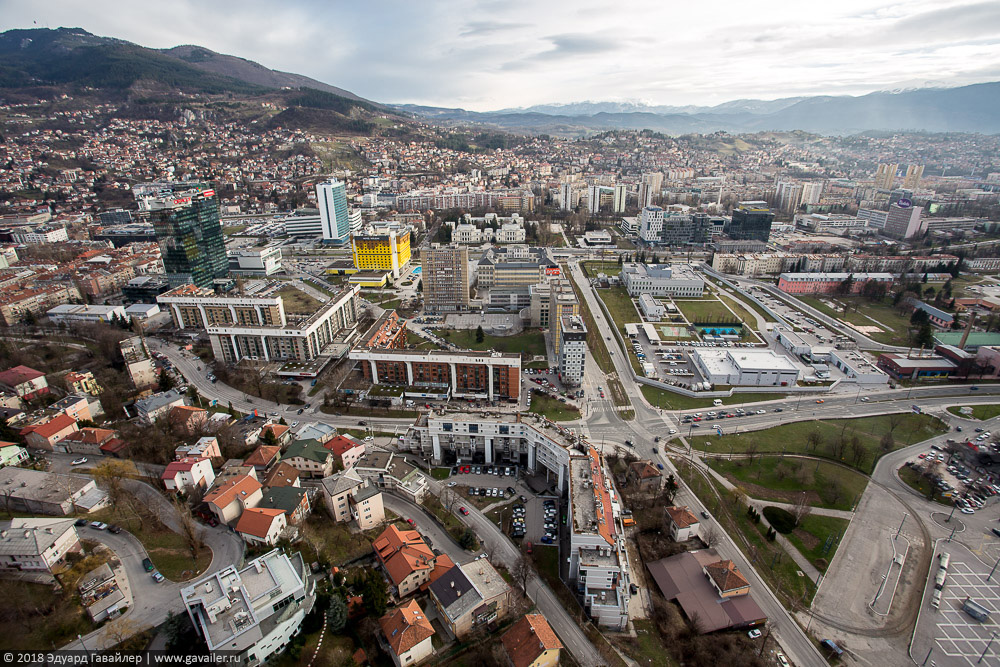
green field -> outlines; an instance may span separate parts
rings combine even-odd
[[[285,313],[296,314],[311,315],[317,311],[321,305],[321,302],[310,295],[292,286],[285,286],[276,292],[276,295],[282,297]]]
[[[546,356],[546,348],[544,334],[539,330],[527,330],[519,334],[503,337],[486,334],[482,342],[476,342],[476,330],[472,329],[464,330],[454,330],[438,329],[433,333],[463,349],[478,350],[486,350],[493,349],[499,352],[522,353],[530,356],[537,355]]]
[[[708,407],[712,407],[714,398],[689,397],[676,393],[643,384],[640,389],[647,401],[654,407],[670,410],[684,410]],[[739,405],[756,402],[785,399],[788,395],[780,393],[748,392],[746,393],[737,393],[721,399],[724,405]]]
[[[790,533],[784,536],[821,572],[825,572],[834,555],[842,537],[849,524],[849,520],[841,518],[811,514],[803,518],[799,525]],[[829,538],[831,540],[829,548],[825,548]]]
[[[1000,404],[988,404],[986,405],[980,405],[972,406],[972,413],[971,418],[983,421],[994,418],[1000,414]],[[951,413],[962,418],[970,418],[970,416],[963,415],[959,412],[960,406],[951,406],[946,409]]]
[[[680,300],[674,302],[689,322],[693,324],[698,323],[732,322],[738,319],[726,306],[723,302],[715,299],[706,299],[704,300]]]
[[[560,401],[550,396],[541,395],[533,392],[531,396],[530,412],[540,415],[554,421],[570,421],[580,419],[581,415],[580,411],[575,407],[571,405]]]
[[[805,454],[834,459],[868,473],[872,470],[877,459],[882,454],[880,442],[884,434],[892,431],[894,450],[947,432],[947,428],[937,418],[924,414],[902,413],[890,415],[849,419],[823,419],[791,423],[759,431],[749,431],[720,437],[713,434],[695,436],[689,440],[695,448],[718,453],[744,453],[750,451],[758,453],[773,453],[777,452]],[[810,433],[817,433],[818,441],[810,443]],[[857,438],[857,447],[852,445],[853,438]]]
[[[854,502],[866,488],[868,480],[864,475],[828,461],[813,461],[805,459],[771,456],[757,457],[751,465],[744,459],[708,458],[709,466],[738,486],[752,498],[790,503],[798,502],[802,492],[806,492],[806,501],[812,506],[851,511]]]
[[[599,273],[603,273],[607,275],[618,275],[621,270],[621,266],[615,261],[588,261],[580,263],[581,269],[588,278],[597,278]]]
[[[883,332],[867,334],[872,339],[882,343],[896,345],[908,345],[910,341],[909,329],[910,324],[908,315],[900,315],[888,301],[881,303],[874,303],[863,297],[858,296],[842,297],[826,297],[822,300],[811,296],[797,296],[800,300],[829,316],[858,326],[878,326],[883,328]],[[827,306],[823,301],[833,303],[834,307]],[[847,306],[848,311],[845,315],[843,306]]]
[[[597,295],[601,299],[611,316],[612,320],[623,338],[626,338],[625,323],[641,322],[641,318],[624,287],[617,286],[606,289],[596,290]],[[635,373],[641,372],[641,368],[634,354],[626,354]],[[612,348],[617,350],[617,345],[612,340]]]

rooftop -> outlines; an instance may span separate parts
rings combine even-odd
[[[502,643],[509,658],[514,667],[529,667],[544,651],[562,649],[563,646],[547,621],[541,614],[528,614],[512,626],[502,637]]]
[[[594,533],[601,535],[610,546],[616,547],[616,530],[613,517],[612,502],[614,490],[603,466],[603,459],[594,447],[590,447],[586,456],[573,456],[570,460],[570,468],[574,532],[579,534]]]

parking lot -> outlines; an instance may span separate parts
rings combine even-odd
[[[931,661],[942,667],[956,665],[1000,665],[1000,644],[995,640],[981,663],[977,663],[993,633],[997,632],[1000,619],[1000,583],[995,572],[991,581],[986,581],[992,567],[981,562],[960,545],[946,542],[936,551],[919,619],[912,655],[919,662],[931,651]],[[936,555],[942,551],[949,552],[951,558],[939,608],[935,610],[930,603],[935,584],[935,574],[939,561]],[[962,609],[966,597],[990,611],[990,617],[983,622],[978,621]]]

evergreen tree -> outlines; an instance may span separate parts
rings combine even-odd
[[[485,334],[483,329],[481,325],[477,327],[476,334],[476,343],[479,344],[483,343],[485,339]]]
[[[348,616],[348,611],[347,606],[343,598],[338,593],[331,596],[330,603],[327,609],[327,623],[329,630],[333,633],[339,633],[346,627]]]
[[[161,391],[167,391],[171,389],[174,385],[173,378],[167,373],[166,369],[161,367],[159,375],[158,380],[159,387]]]

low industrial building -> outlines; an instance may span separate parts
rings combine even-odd
[[[709,383],[716,385],[747,386],[796,386],[800,371],[790,360],[770,350],[728,349],[705,348],[692,351],[691,356],[698,368]]]
[[[919,353],[911,355],[895,353],[882,353],[878,359],[878,367],[896,379],[905,379],[912,380],[946,378],[953,374],[957,368],[957,364],[949,359],[935,354]]]
[[[654,322],[658,322],[663,319],[665,312],[664,306],[657,300],[647,293],[641,293],[638,299],[640,310],[647,321]]]
[[[4,495],[4,502],[9,510],[29,514],[42,514],[56,516],[63,516],[76,512],[90,512],[106,506],[108,501],[107,493],[98,488],[94,479],[75,475],[45,472],[8,466],[0,469],[0,490]]]
[[[72,519],[32,518],[15,518],[0,525],[0,569],[20,571],[52,573],[54,569],[63,565],[67,554],[81,551],[81,543]]]
[[[261,664],[280,652],[299,631],[303,620],[315,603],[315,586],[299,553],[289,556],[276,549],[250,561],[241,570],[231,565],[182,589],[180,595],[197,634],[201,636],[210,651],[224,653],[251,667]]]
[[[282,271],[282,255],[280,244],[271,244],[261,247],[245,247],[228,250],[227,255],[230,275],[242,276],[256,276],[260,277],[269,276]]]
[[[71,304],[63,304],[46,311],[46,315],[52,323],[58,324],[63,323],[86,323],[109,322],[119,318],[124,319],[126,315],[124,306],[85,305]]]
[[[730,560],[721,560],[714,548],[690,552],[684,552],[646,565],[661,592],[667,600],[677,602],[688,619],[697,619],[697,630],[702,634],[729,629],[742,629],[763,625],[767,620],[766,615],[750,594],[750,584]]]

